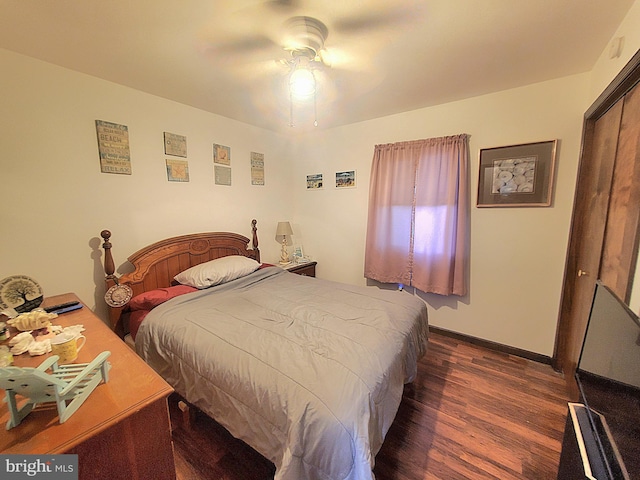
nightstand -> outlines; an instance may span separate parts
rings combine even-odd
[[[282,267],[292,273],[305,276],[316,277],[315,269],[317,264],[316,260],[311,262],[299,263],[292,263],[288,265]]]

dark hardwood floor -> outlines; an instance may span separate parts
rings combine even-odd
[[[405,393],[396,418],[377,457],[374,472],[377,480],[533,479],[532,480],[556,479],[568,399],[564,379],[549,366],[521,358],[497,352],[432,332],[427,355],[419,362],[419,373],[414,383],[405,387]],[[242,442],[233,438],[221,427],[203,414],[197,416],[190,429],[184,428],[176,398],[171,397],[170,403],[178,480],[212,479],[237,480],[265,480],[273,478],[274,468],[272,464]]]

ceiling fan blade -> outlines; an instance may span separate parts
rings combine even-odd
[[[415,21],[416,12],[413,10],[401,8],[389,9],[381,11],[373,11],[336,19],[333,23],[333,27],[337,32],[347,34],[371,32],[390,27],[400,27],[408,23]]]
[[[256,34],[244,37],[234,40],[218,42],[219,41],[210,41],[206,48],[210,53],[231,54],[237,54],[252,53],[256,51],[265,50],[277,45],[269,36],[261,34]]]
[[[360,55],[356,55],[349,53],[349,49],[324,48],[319,53],[317,61],[323,65],[323,66],[332,70],[339,70],[357,72],[365,72],[370,70],[372,66],[370,58]]]
[[[237,7],[233,11],[233,15],[237,17],[257,19],[257,21],[261,22],[269,18],[276,18],[281,19],[298,14],[302,10],[303,4],[303,0],[265,0],[263,1],[253,2],[249,5]]]
[[[278,11],[283,12],[287,10],[294,10],[300,7],[302,2],[299,0],[269,0],[264,2],[266,6],[274,10]]]

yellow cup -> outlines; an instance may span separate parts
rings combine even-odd
[[[74,336],[66,334],[59,334],[50,340],[51,346],[51,354],[59,356],[58,364],[63,364],[70,363],[76,360],[78,353],[84,345],[86,338],[84,335],[78,335]]]

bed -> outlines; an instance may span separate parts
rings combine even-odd
[[[216,232],[181,236],[160,241],[128,257],[134,270],[117,278],[111,254],[110,232],[104,231],[106,287],[130,286],[133,298],[125,304],[110,308],[110,319],[115,330],[123,336],[129,329],[124,319],[142,305],[145,314],[136,329],[134,346],[139,355],[174,387],[177,393],[276,464],[276,480],[324,479],[331,480],[371,480],[376,455],[397,412],[405,383],[415,379],[418,359],[426,352],[428,329],[425,303],[407,293],[347,285],[293,274],[277,266],[261,264],[255,219],[252,223],[252,249],[247,238],[236,233]],[[213,277],[212,285],[197,284],[203,277]]]

